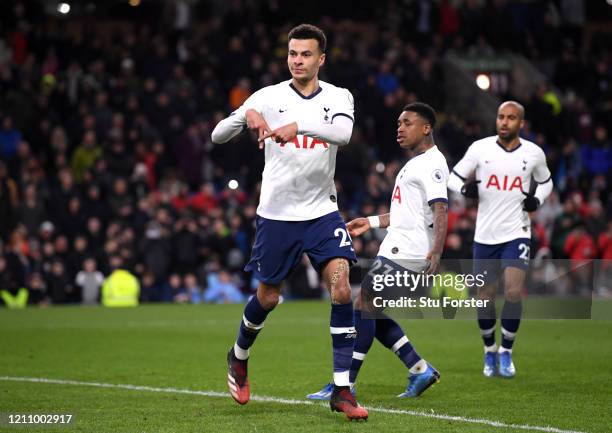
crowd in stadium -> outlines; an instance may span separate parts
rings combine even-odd
[[[275,0],[254,8],[252,1],[233,1],[224,15],[211,17],[193,7],[184,23],[133,26],[126,23],[87,25],[39,17],[17,0],[0,21],[0,288],[13,293],[26,286],[30,303],[97,303],[104,279],[116,268],[126,269],[140,279],[142,302],[241,302],[254,284],[242,270],[251,250],[263,154],[248,133],[222,146],[211,143],[210,133],[215,124],[259,88],[286,79],[286,33],[294,22]],[[445,1],[391,2],[384,9],[371,5],[367,15],[343,20],[331,14],[319,22],[329,36],[329,48],[322,78],[352,91],[355,98],[356,121],[350,145],[339,152],[336,173],[339,206],[345,218],[386,213],[394,178],[406,159],[395,141],[395,121],[405,103],[421,99],[436,108],[441,122],[434,138],[452,167],[471,142],[488,134],[459,113],[445,112],[444,76],[438,62],[448,50],[517,51],[529,58],[551,60],[550,82],[524,101],[528,121],[522,136],[544,147],[555,185],[554,193],[534,215],[534,255],[580,260],[612,257],[612,229],[609,188],[612,159],[612,59],[610,48],[595,38],[584,44],[584,19],[567,2]],[[476,206],[456,196],[450,203],[446,258],[470,258]],[[295,296],[321,295],[316,278],[304,263],[290,284]],[[372,257],[378,249],[380,232],[353,241],[358,257]]]

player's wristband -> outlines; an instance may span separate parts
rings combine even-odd
[[[371,228],[379,228],[380,226],[380,220],[379,216],[371,216],[367,217],[368,220]]]

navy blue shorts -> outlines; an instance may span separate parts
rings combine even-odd
[[[515,267],[526,271],[528,269],[530,254],[530,239],[526,238],[520,238],[500,244],[490,245],[474,242],[473,250],[474,268],[474,274],[483,274],[485,277],[485,281],[492,281],[497,279],[501,271],[507,267]]]
[[[244,270],[253,272],[255,278],[266,284],[278,284],[286,278],[301,259],[303,253],[307,254],[314,268],[320,273],[324,264],[331,259],[340,257],[348,259],[352,263],[356,262],[356,257],[351,240],[345,224],[338,211],[331,213],[312,220],[304,221],[283,221],[267,219],[257,215],[256,220],[256,238],[254,243],[250,260]]]

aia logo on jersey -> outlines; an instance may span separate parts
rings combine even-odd
[[[325,149],[330,148],[327,142],[322,141],[315,138],[311,138],[307,136],[302,136],[302,140],[301,144],[297,135],[290,143],[293,143],[296,149],[313,149],[317,145],[322,145]],[[281,148],[288,144],[283,142],[280,145]]]
[[[396,186],[393,193],[392,199],[392,203],[397,200],[400,205],[401,203],[401,191],[399,186]]]
[[[506,175],[501,178],[494,174],[492,174],[489,178],[486,184],[486,189],[494,189],[506,191],[511,191],[516,188],[520,191],[523,191],[522,186],[522,181],[521,177],[517,176],[512,180]]]

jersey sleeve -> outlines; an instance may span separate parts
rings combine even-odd
[[[551,176],[551,173],[547,165],[546,158],[545,154],[541,148],[538,148],[538,151],[535,166],[533,170],[533,177],[536,182],[540,184],[544,183],[550,180]]]
[[[337,102],[334,106],[334,112],[331,117],[332,124],[337,117],[345,117],[349,119],[354,123],[354,100],[353,96],[350,91],[346,89],[342,89],[342,92],[339,92],[339,94]]]
[[[464,181],[474,172],[478,165],[478,153],[474,142],[467,150],[464,156],[455,166],[452,171],[452,172]]]
[[[440,163],[441,164],[433,164],[424,169],[422,176],[422,180],[425,191],[427,201],[430,206],[436,202],[448,202],[447,185],[449,175],[448,168]]]
[[[240,107],[233,112],[230,116],[234,115],[239,116],[242,120],[246,122],[246,112],[249,108],[259,112],[260,114],[264,111],[265,107],[265,95],[270,92],[266,89],[268,88],[263,88],[250,95]]]
[[[243,104],[226,118],[219,122],[215,127],[212,133],[212,141],[215,143],[225,143],[233,138],[243,131],[246,127],[246,110],[253,109],[261,113],[265,108],[265,98],[266,88],[259,90],[251,95]]]
[[[341,146],[349,143],[351,137],[354,120],[354,103],[352,95],[347,89],[342,89],[338,94],[338,99],[332,104],[333,112],[331,115],[331,123],[321,123],[310,120],[297,120],[298,130],[298,134],[306,135],[311,137],[320,139],[332,144]]]

